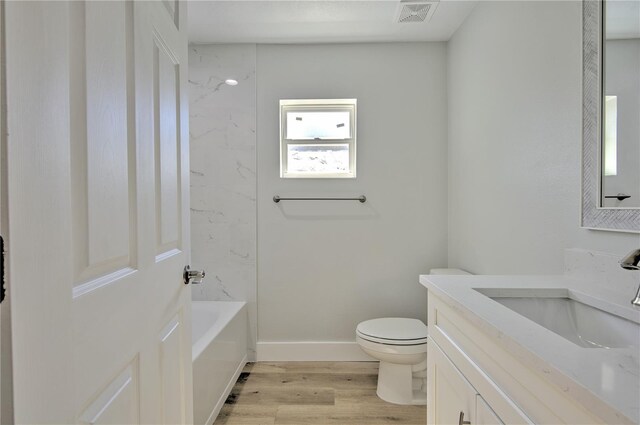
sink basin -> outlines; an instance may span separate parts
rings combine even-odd
[[[588,348],[640,348],[640,324],[633,321],[588,304],[583,300],[577,300],[574,294],[566,289],[536,289],[514,288],[476,288],[475,290],[519,314],[581,347]]]

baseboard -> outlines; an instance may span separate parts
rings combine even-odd
[[[227,398],[231,392],[237,380],[245,366],[247,362],[247,355],[245,355],[238,367],[234,373],[231,379],[217,403],[209,418],[206,422],[206,424],[212,425],[215,421],[225,402]]]
[[[316,341],[312,342],[257,342],[257,361],[374,361],[376,360],[364,353],[356,342],[345,342]]]

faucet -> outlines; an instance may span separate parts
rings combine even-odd
[[[640,270],[640,249],[637,249],[630,252],[629,254],[619,261],[621,267],[627,270]],[[633,306],[640,306],[640,284],[635,297],[631,302]]]

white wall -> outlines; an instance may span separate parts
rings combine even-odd
[[[242,301],[248,302],[249,324],[249,357],[255,356],[257,303],[256,259],[256,130],[255,45],[191,45],[189,49],[191,214],[192,268],[205,269],[207,274],[202,285],[192,285],[193,300]],[[238,85],[233,87],[223,84],[228,77],[239,81]]]
[[[426,294],[417,281],[418,275],[446,263],[446,103],[445,44],[408,43],[402,44],[319,45],[259,45],[257,54],[258,160],[258,267],[259,341],[354,341],[358,321],[383,316],[402,316],[426,319]],[[279,179],[279,100],[297,98],[358,98],[357,179]],[[369,200],[364,204],[353,202],[272,202],[275,194],[301,196],[340,196],[365,194]]]
[[[616,199],[606,199],[605,205],[624,207],[640,207],[640,39],[626,39],[624,40],[607,40],[605,49],[605,77],[606,95],[617,95],[617,175],[604,177],[603,189],[606,195],[614,195],[620,193],[628,194],[632,197],[621,202]]]
[[[581,165],[581,132],[582,6],[580,1],[538,2],[498,2],[480,2],[448,44],[449,138],[449,264],[483,274],[527,274],[562,273],[565,248],[581,248],[623,255],[640,244],[639,235],[584,230],[579,228]]]

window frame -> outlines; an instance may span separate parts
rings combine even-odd
[[[279,104],[280,124],[280,178],[356,178],[356,136],[357,99],[298,99],[292,100],[282,99]],[[341,112],[348,111],[350,115],[350,138],[344,139],[287,139],[287,112],[305,112]],[[348,144],[349,154],[349,173],[298,172],[288,172],[288,145],[318,145],[333,145]]]

